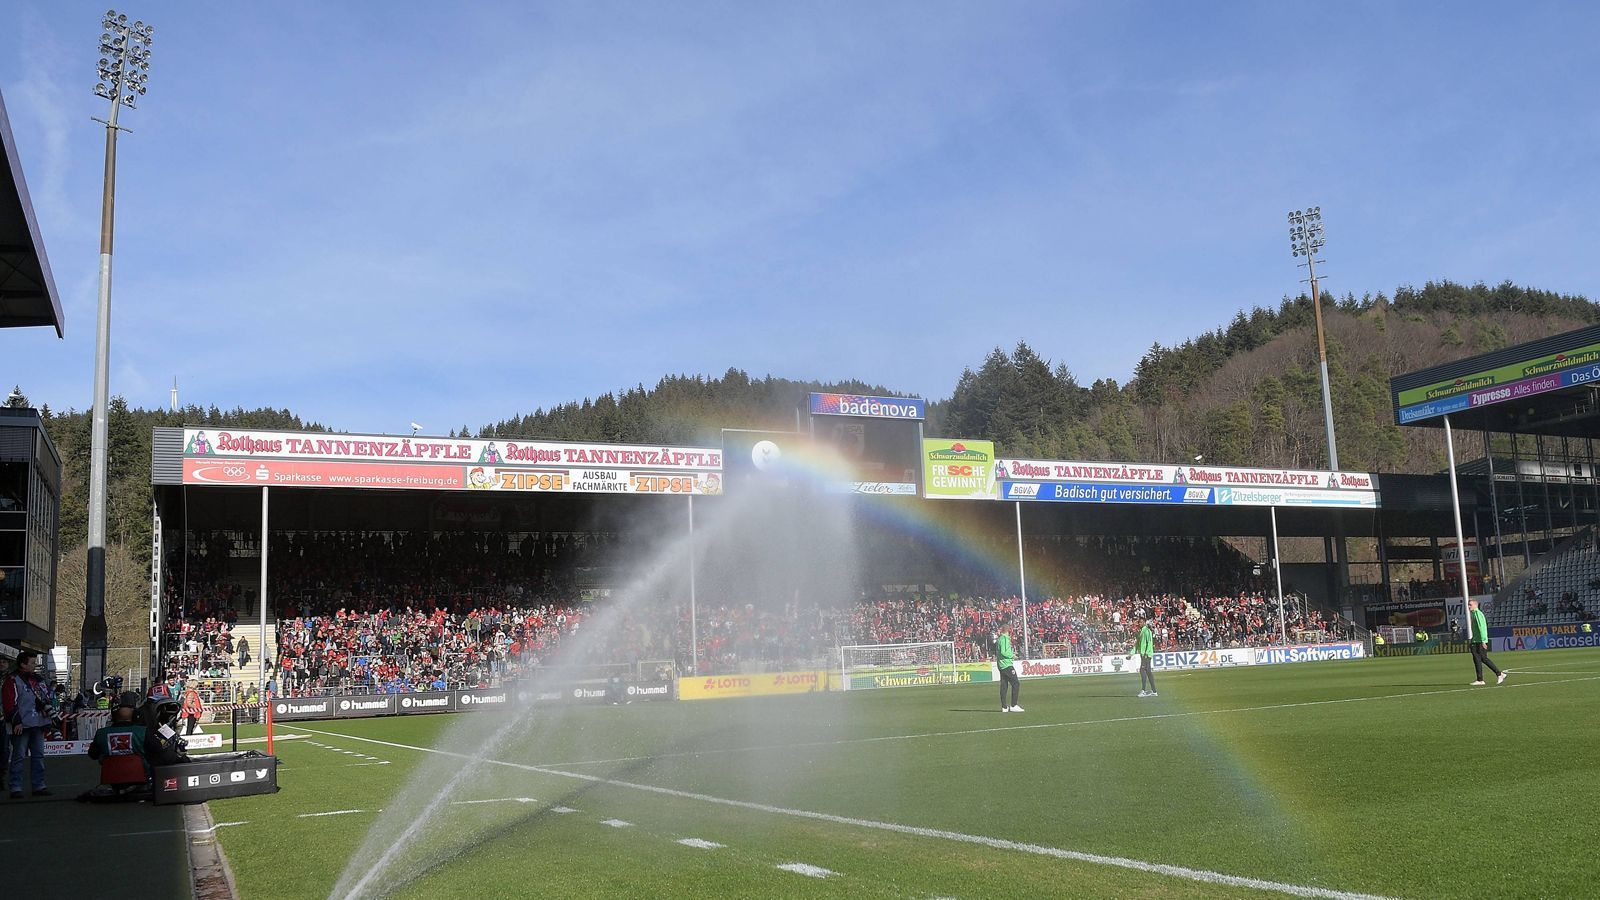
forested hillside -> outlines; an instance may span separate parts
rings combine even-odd
[[[1318,468],[1326,464],[1316,347],[1309,296],[1237,313],[1229,324],[1174,347],[1151,346],[1124,383],[1109,378],[1082,385],[1066,360],[1047,360],[1026,344],[996,350],[961,373],[948,398],[929,398],[928,435],[996,440],[1003,454],[1029,457],[1178,462],[1202,453],[1211,463]],[[1443,282],[1358,298],[1351,296],[1324,305],[1341,467],[1375,471],[1432,471],[1443,465],[1442,437],[1429,430],[1394,427],[1387,382],[1391,375],[1598,322],[1600,307],[1586,298],[1504,284],[1494,287]],[[894,395],[894,388],[861,381],[798,381],[729,370],[720,376],[668,375],[651,387],[638,385],[452,433],[568,440],[718,445],[722,428],[793,428],[795,412],[812,390]],[[286,409],[249,410],[190,407],[179,411],[132,409],[119,397],[110,408],[108,539],[113,553],[140,560],[150,547],[150,442],[152,426],[193,425],[329,430]],[[90,416],[82,411],[54,412],[41,410],[66,463],[62,510],[62,546],[65,554],[81,554],[86,532]]]

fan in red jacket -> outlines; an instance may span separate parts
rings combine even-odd
[[[192,735],[196,730],[199,719],[205,710],[198,690],[192,687],[184,691],[180,715],[186,722],[185,736]]]

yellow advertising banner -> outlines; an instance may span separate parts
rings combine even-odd
[[[827,670],[798,671],[736,675],[684,677],[678,678],[678,697],[682,700],[692,700],[821,692],[828,690],[835,674]]]

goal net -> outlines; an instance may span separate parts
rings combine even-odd
[[[848,645],[840,647],[841,681],[845,690],[901,687],[957,683],[954,641],[865,645]]]
[[[1408,644],[1415,642],[1415,635],[1413,626],[1380,626],[1376,629],[1387,644]]]

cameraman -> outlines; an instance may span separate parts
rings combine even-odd
[[[44,757],[44,732],[53,722],[51,711],[53,696],[49,683],[36,674],[40,654],[25,650],[18,657],[16,671],[5,679],[0,688],[0,703],[11,751],[10,768],[10,798],[16,800],[24,797],[21,787],[24,756],[32,755],[31,777],[33,797],[50,796],[50,791],[46,787]]]
[[[112,723],[99,729],[88,751],[88,757],[101,762],[101,784],[117,791],[126,791],[148,785],[149,768],[146,756],[147,733],[145,728],[134,721],[138,697],[134,694],[129,701],[120,702],[112,711]]]

